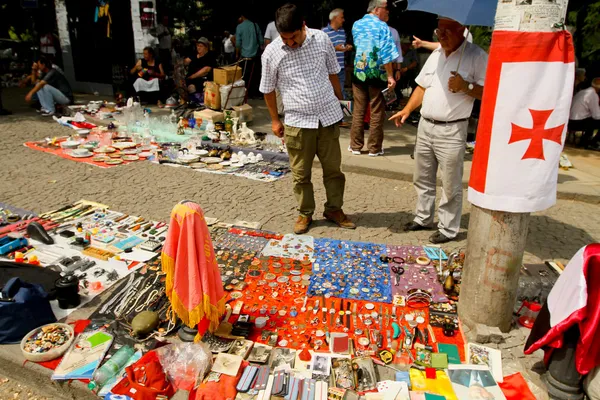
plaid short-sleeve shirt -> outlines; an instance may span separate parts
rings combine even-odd
[[[319,30],[306,28],[306,39],[300,48],[293,49],[285,45],[280,37],[276,38],[265,50],[262,56],[262,76],[260,88],[261,93],[270,93],[277,89],[281,94],[285,110],[285,124],[294,127],[317,129],[320,123],[324,126],[329,126],[340,121],[343,115],[339,101],[336,97],[328,76],[338,74],[340,70],[336,57],[335,50],[327,34]]]

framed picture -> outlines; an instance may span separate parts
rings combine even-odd
[[[258,343],[255,343],[250,352],[248,357],[248,361],[262,364],[266,363],[269,359],[272,351],[272,348],[273,347]]]
[[[376,387],[377,380],[372,359],[369,357],[360,357],[352,360],[352,366],[358,391],[365,391],[374,390]]]
[[[240,356],[245,359],[247,358],[253,346],[253,342],[249,340],[239,339],[238,339],[234,341],[232,346],[229,351],[229,354],[234,354]]]
[[[272,350],[269,365],[272,371],[282,369],[292,369],[294,366],[294,362],[296,354],[296,350],[292,349],[284,348],[276,348]]]

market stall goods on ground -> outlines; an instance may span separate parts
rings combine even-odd
[[[168,229],[167,224],[110,210],[106,205],[82,201],[39,216],[35,221],[46,227],[50,238],[30,232],[27,221],[16,221],[0,229],[0,240],[14,241],[8,233],[30,233],[28,244],[0,248],[5,258],[36,263],[78,283],[80,305],[110,288],[110,292],[87,321],[80,321],[73,331],[74,342],[62,358],[43,364],[54,370],[53,379],[92,379],[95,392],[136,396],[146,379],[164,383],[154,387],[152,395],[171,396],[176,389],[191,390],[190,398],[203,398],[221,392],[216,398],[269,398],[273,395],[293,399],[334,399],[359,393],[403,399],[421,393],[422,398],[460,398],[480,381],[482,391],[504,398],[498,383],[503,378],[497,354],[484,346],[467,346],[456,313],[455,295],[465,254],[445,254],[441,249],[356,242],[273,233],[256,229],[216,223],[209,228],[221,278],[227,297],[227,311],[216,332],[203,334],[198,344],[179,344],[173,337],[181,325],[165,293],[165,279],[159,254]],[[54,339],[57,327],[46,328],[49,340],[30,340],[27,351],[43,353],[64,343],[67,338]],[[56,317],[61,318],[80,306],[62,301],[50,301]],[[103,374],[112,367],[116,372],[106,379]],[[153,377],[135,372],[142,370],[152,371]],[[103,362],[107,354],[115,357]],[[467,361],[485,366],[460,363]],[[477,382],[468,380],[477,375]]]

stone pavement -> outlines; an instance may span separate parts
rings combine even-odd
[[[107,169],[102,169],[31,150],[23,146],[23,142],[72,133],[67,129],[20,105],[22,97],[18,91],[6,90],[4,94],[5,106],[18,113],[12,117],[0,117],[0,133],[2,140],[0,151],[0,202],[39,212],[47,211],[83,198],[103,202],[118,211],[167,222],[172,205],[183,199],[190,199],[202,205],[207,215],[229,222],[240,220],[261,222],[263,229],[284,233],[290,232],[296,216],[290,176],[271,184],[230,176],[215,175],[143,162]],[[358,225],[355,231],[339,230],[321,218],[322,206],[325,200],[321,171],[315,167],[313,180],[318,207],[315,222],[310,234],[320,237],[397,244],[427,244],[430,232],[405,233],[401,227],[411,220],[416,197],[411,182],[397,178],[409,176],[410,152],[409,142],[414,138],[414,127],[391,131],[386,142],[386,150],[391,156],[375,159],[364,156],[350,156],[345,150],[344,165],[347,179],[345,210]],[[586,195],[585,202],[560,199],[554,207],[532,216],[524,263],[537,263],[550,259],[568,260],[582,246],[600,239],[600,206],[592,203],[596,197]],[[561,185],[576,182],[582,187],[584,181],[592,193],[600,189],[596,177],[600,177],[597,153],[574,151],[572,161],[580,169],[579,163],[586,166],[579,178],[565,180]],[[465,247],[470,208],[465,195],[463,216],[458,240],[443,247],[448,251]],[[540,356],[522,358],[522,346],[507,350],[507,362],[513,360],[529,372]],[[18,365],[19,354],[0,348],[0,359],[12,358],[12,365]],[[268,130],[268,121],[258,112],[254,130]],[[407,167],[403,173],[384,171],[385,166],[396,172],[405,163]],[[539,376],[533,376],[536,385],[540,386]],[[27,367],[40,372],[40,366]],[[0,390],[0,399],[6,398]],[[5,372],[0,362],[0,372]]]

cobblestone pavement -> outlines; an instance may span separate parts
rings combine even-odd
[[[285,233],[290,232],[296,216],[295,203],[291,190],[291,176],[271,184],[253,181],[237,177],[204,173],[186,169],[142,162],[105,169],[74,162],[26,148],[22,144],[28,140],[38,140],[45,137],[65,134],[65,129],[53,121],[30,115],[23,117],[0,118],[0,132],[2,139],[0,150],[0,201],[37,212],[47,211],[83,198],[105,203],[116,210],[149,218],[166,221],[174,204],[184,198],[200,203],[207,215],[229,222],[240,220],[260,222],[264,229]],[[411,220],[416,197],[411,182],[348,173],[344,209],[359,226],[355,231],[340,230],[322,219],[322,205],[325,201],[321,170],[313,169],[317,205],[316,220],[310,232],[313,236],[397,244],[425,244],[431,232],[404,233],[401,227]],[[591,204],[560,200],[555,206],[532,217],[526,250],[525,262],[537,262],[553,258],[567,260],[582,246],[600,238],[600,206]],[[448,249],[465,247],[470,208],[465,192],[462,228],[457,241],[447,244]]]
[[[49,398],[45,396],[37,390],[23,385],[0,375],[0,400],[49,400]]]

